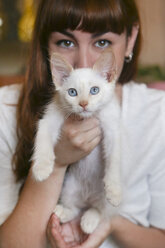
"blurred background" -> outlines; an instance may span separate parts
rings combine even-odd
[[[0,0],[0,84],[9,83],[18,83],[23,81],[28,57],[32,31],[35,17],[36,6],[37,0]],[[140,10],[140,14],[142,23],[143,44],[139,62],[139,67],[137,79],[138,80],[145,82],[165,81],[165,10],[165,0],[137,0],[137,4]]]

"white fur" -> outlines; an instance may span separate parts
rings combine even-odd
[[[99,118],[103,133],[103,139],[102,144],[98,145],[88,156],[76,163],[70,166],[66,175],[59,203],[56,207],[55,212],[62,222],[66,222],[77,216],[83,209],[88,209],[84,213],[81,219],[81,226],[84,232],[89,233],[93,232],[102,218],[106,218],[111,216],[111,205],[118,206],[121,201],[120,166],[120,107],[114,92],[115,87],[114,64],[114,58],[112,52],[107,52],[101,56],[92,69],[86,68],[73,70],[70,65],[62,59],[57,54],[52,55],[51,62],[51,68],[56,89],[56,95],[59,100],[53,100],[48,106],[43,117],[39,122],[35,143],[33,158],[34,163],[32,168],[35,179],[41,181],[47,178],[53,172],[55,158],[54,147],[59,137],[61,125],[70,114],[74,113],[85,118],[93,115]],[[94,95],[89,94],[92,86],[97,86],[100,90],[98,94]],[[68,88],[76,88],[78,95],[73,97],[68,94]],[[85,110],[78,104],[85,100],[88,104]],[[58,73],[57,77],[60,82],[55,82],[55,74]],[[106,78],[112,78],[113,75],[113,80],[109,83]],[[111,77],[105,75],[111,72]],[[104,73],[99,71],[100,66]]]

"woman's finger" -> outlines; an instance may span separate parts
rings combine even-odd
[[[48,223],[47,227],[46,232],[48,239],[50,239],[51,233],[51,229],[53,225],[53,214],[52,214],[48,222]]]
[[[62,237],[60,232],[55,228],[53,228],[51,229],[51,233],[52,237],[50,238],[54,241],[52,243],[56,246],[51,248],[66,248],[68,247],[63,239],[63,237]]]
[[[80,130],[83,132],[89,131],[89,130],[94,128],[100,125],[99,120],[93,117],[92,118],[88,118],[79,120],[75,120],[72,118],[68,118],[65,122],[65,123],[62,128],[65,132],[69,132],[67,133],[73,135],[77,132],[80,132]]]
[[[96,136],[94,139],[89,142],[83,147],[84,151],[84,152],[89,153],[98,145],[101,139],[101,136]]]
[[[64,240],[63,239],[61,235],[61,228],[58,218],[54,215],[56,214],[52,214],[49,221],[47,228],[47,236],[49,241],[51,245],[51,248],[65,248],[67,247]]]
[[[97,137],[100,142],[101,136],[101,131],[99,127],[96,127],[92,129],[87,132],[81,133],[76,136],[72,138],[72,144],[77,148],[83,151],[83,152],[87,152],[91,151],[92,148],[94,148],[93,145],[95,142],[93,142]]]

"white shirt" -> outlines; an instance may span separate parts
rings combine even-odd
[[[11,161],[13,156],[17,140],[16,133],[16,121],[15,117],[16,111],[16,107],[11,105],[17,104],[20,89],[20,85],[14,85],[10,86],[2,87],[0,89],[0,223],[1,225],[12,211],[16,204],[18,198],[18,194],[20,183],[15,183],[15,177],[12,170],[12,165]]]
[[[138,84],[131,82],[123,86],[122,117],[123,130],[122,131],[122,158],[121,171],[123,187],[123,201],[119,210],[120,214],[135,223],[147,227],[151,225],[155,227],[165,229],[165,216],[164,212],[165,208],[165,92],[146,88],[145,84]],[[16,104],[19,96],[20,86],[15,85],[0,88],[0,224],[2,224],[15,207],[18,197],[20,183],[16,184],[12,168],[11,161],[15,148],[17,140],[16,133],[16,121],[15,117],[16,111],[16,107],[8,104]],[[109,238],[101,247],[112,248],[117,247]]]

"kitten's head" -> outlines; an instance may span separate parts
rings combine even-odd
[[[83,117],[88,117],[92,115],[96,112],[101,110],[105,104],[107,104],[111,99],[114,93],[115,84],[116,80],[116,67],[115,58],[111,50],[103,52],[92,68],[87,68],[73,69],[72,67],[60,54],[54,53],[51,56],[51,60],[50,62],[53,81],[55,85],[57,93],[60,97],[61,103],[66,113],[70,114],[73,113]]]

